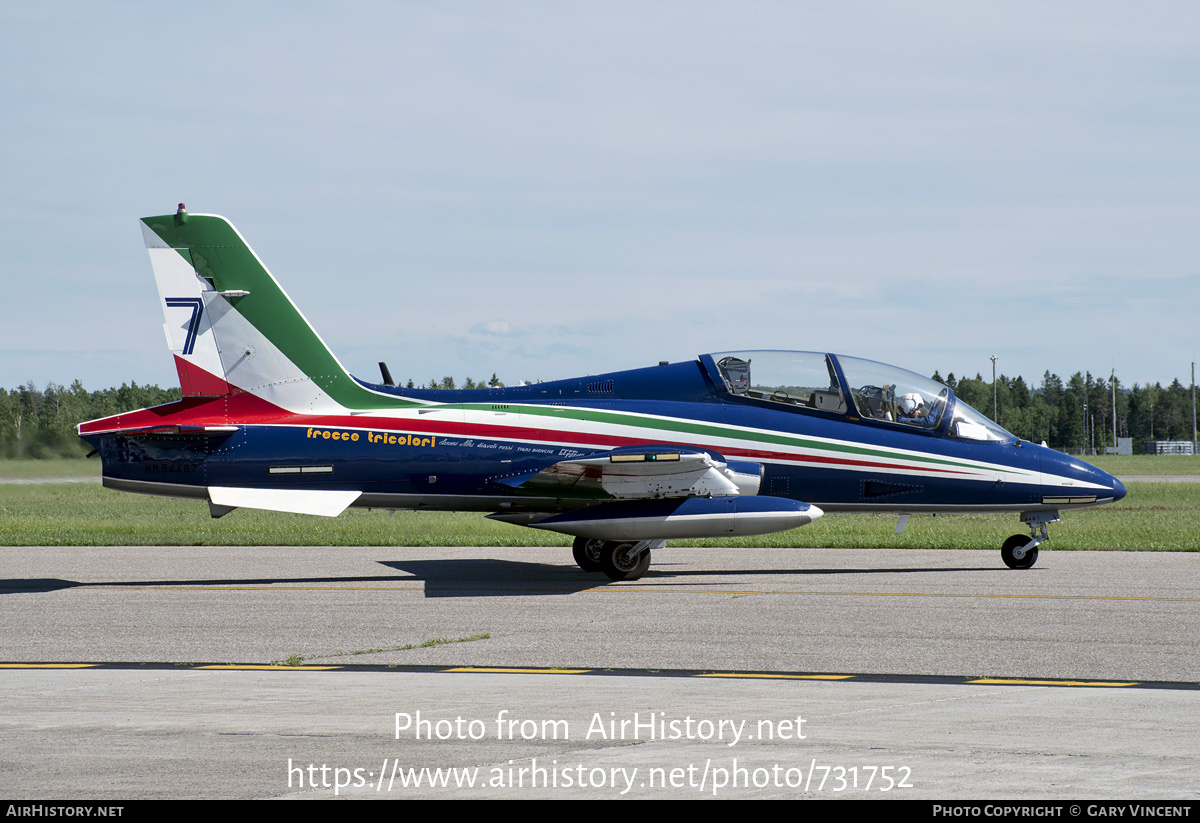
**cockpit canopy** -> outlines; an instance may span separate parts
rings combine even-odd
[[[956,398],[948,387],[912,372],[882,363],[847,356],[812,352],[771,351],[727,351],[709,355],[727,391],[734,396],[834,414],[857,414],[860,420],[881,421],[933,432],[940,431],[954,437],[974,440],[1013,441],[1016,437]]]

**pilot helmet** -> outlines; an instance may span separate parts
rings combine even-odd
[[[912,416],[923,404],[923,398],[918,393],[905,393],[899,400],[898,406],[901,413],[905,416]]]

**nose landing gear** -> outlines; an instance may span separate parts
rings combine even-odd
[[[1026,512],[1021,514],[1021,520],[1030,528],[1030,538],[1023,535],[1014,535],[1005,541],[1001,549],[1002,560],[1009,569],[1029,569],[1037,562],[1039,544],[1049,539],[1047,524],[1060,520],[1057,510],[1047,512]]]

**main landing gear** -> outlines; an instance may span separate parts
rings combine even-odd
[[[1037,562],[1039,544],[1048,539],[1047,524],[1060,520],[1057,510],[1047,512],[1026,512],[1021,515],[1021,520],[1030,528],[1030,537],[1018,534],[1007,539],[1001,547],[1002,559],[1006,566],[1012,569],[1029,569]]]
[[[602,567],[601,560],[602,551],[605,541],[600,539],[576,537],[573,543],[573,557],[578,566],[583,570],[589,572],[600,571]]]
[[[636,580],[642,577],[648,569],[651,561],[651,548],[661,548],[666,542],[662,540],[623,541],[611,541],[593,538],[576,537],[573,544],[573,557],[581,569],[588,572],[603,571],[612,581]]]

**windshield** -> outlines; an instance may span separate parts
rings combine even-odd
[[[951,435],[961,438],[975,440],[1000,441],[1008,441],[1017,440],[1016,436],[1010,433],[970,406],[956,399],[950,431]]]

